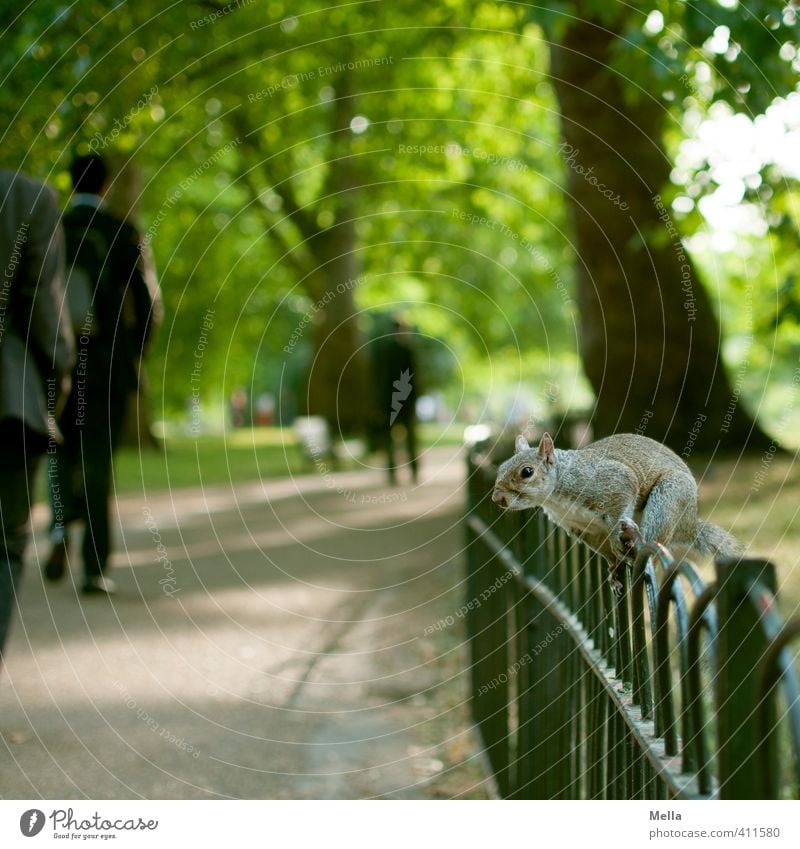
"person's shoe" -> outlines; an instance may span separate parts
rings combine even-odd
[[[110,596],[114,594],[117,588],[115,583],[111,579],[101,576],[87,578],[82,588],[82,593],[86,595],[101,595]]]
[[[46,579],[53,582],[61,580],[65,574],[68,550],[66,538],[55,543],[43,568],[43,573]]]

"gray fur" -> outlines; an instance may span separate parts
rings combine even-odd
[[[644,541],[682,549],[693,549],[702,554],[741,555],[744,548],[723,529],[697,517],[697,485],[689,469],[680,457],[665,446],[646,437],[630,434],[614,435],[577,450],[555,449],[549,436],[545,433],[538,448],[531,448],[522,435],[516,439],[516,453],[499,467],[492,499],[507,509],[520,510],[540,506],[560,526],[612,560],[623,559],[629,552],[631,529],[639,531]]]
[[[734,557],[742,556],[745,552],[744,546],[730,534],[717,525],[698,519],[695,537],[691,547],[703,554],[710,554]]]

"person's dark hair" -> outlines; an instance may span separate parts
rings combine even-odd
[[[106,165],[102,157],[97,154],[76,157],[69,168],[74,191],[78,193],[86,193],[99,194],[105,185],[108,173]]]

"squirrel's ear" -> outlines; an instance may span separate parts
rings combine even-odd
[[[542,436],[539,444],[538,451],[539,456],[549,465],[553,464],[555,459],[554,454],[554,444],[550,434],[545,432]]]
[[[527,441],[524,435],[521,434],[516,437],[515,444],[515,452],[518,453],[530,449],[530,446]]]

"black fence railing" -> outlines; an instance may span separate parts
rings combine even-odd
[[[613,798],[633,799],[706,798],[752,799],[797,797],[800,791],[800,696],[792,640],[800,635],[800,622],[783,623],[776,610],[774,566],[759,560],[718,560],[713,582],[707,584],[689,561],[674,561],[662,547],[643,545],[633,565],[615,569],[616,587],[609,581],[609,563],[551,523],[540,510],[503,513],[490,501],[496,467],[475,448],[468,456],[467,575],[466,617],[471,656],[472,715],[501,795],[510,799]]]

